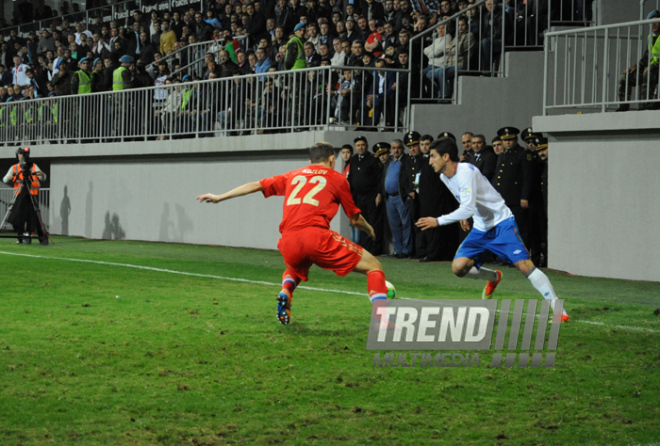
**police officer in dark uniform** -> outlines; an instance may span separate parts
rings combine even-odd
[[[456,137],[450,132],[442,132],[438,135],[437,139],[443,138],[447,138],[453,140],[455,143],[456,141]]]
[[[422,153],[420,170],[418,178],[419,203],[420,217],[443,215],[453,212],[458,206],[458,202],[440,179],[440,177],[429,164],[430,153]],[[437,227],[421,232],[422,244],[426,249],[426,254],[419,262],[425,262],[447,260],[453,259],[459,244],[459,223]],[[452,139],[455,143],[455,138],[450,132],[443,132],[438,137]]]
[[[536,145],[536,152],[542,162],[541,185],[541,193],[543,198],[544,208],[547,216],[548,202],[548,145],[548,139],[544,137],[537,137],[535,141]]]
[[[496,170],[491,182],[494,187],[502,196],[506,204],[511,210],[515,218],[522,239],[525,246],[529,246],[529,203],[532,193],[532,166],[533,154],[527,153],[518,143],[518,135],[520,131],[514,127],[505,127],[498,130],[497,134],[503,140],[504,150],[498,157]]]
[[[538,167],[540,171],[539,177],[540,183],[540,196],[542,199],[542,205],[539,212],[540,216],[540,223],[541,233],[539,262],[534,264],[543,267],[547,267],[547,227],[548,223],[547,219],[548,213],[548,165],[547,161],[548,153],[548,139],[541,136],[535,139],[536,155],[538,159]],[[536,254],[532,252],[533,258]]]
[[[527,146],[527,150],[534,152],[536,151],[535,142],[537,137],[542,137],[542,134],[534,133],[532,128],[528,127],[521,132],[521,137]]]
[[[419,192],[417,188],[419,175],[423,162],[419,144],[421,136],[417,131],[410,131],[404,135],[403,140],[404,144],[409,150],[409,154],[402,163],[402,172],[404,176],[401,182],[408,200],[412,201],[411,210],[413,224],[421,217],[420,213]],[[417,226],[413,225],[413,249],[414,253],[413,258],[422,258],[426,256],[426,249],[422,244],[423,240],[422,236],[422,232]]]
[[[531,192],[529,200],[528,217],[528,235],[529,243],[527,246],[530,251],[530,257],[535,265],[540,265],[542,254],[547,222],[545,207],[543,196],[543,182],[542,178],[544,169],[547,167],[545,161],[543,161],[536,151],[539,135],[534,137],[527,146],[534,149],[534,151],[528,150],[525,157],[529,159],[531,180]],[[545,145],[547,148],[547,140]]]
[[[372,239],[364,232],[360,232],[359,245],[366,249],[374,255],[380,255],[382,251],[383,239],[383,227],[382,196],[380,192],[380,188],[383,166],[379,159],[367,150],[368,144],[366,137],[360,136],[354,140],[356,154],[351,158],[348,179],[355,204],[362,211],[362,215],[374,229],[377,239]]]

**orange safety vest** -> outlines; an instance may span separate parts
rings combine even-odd
[[[14,177],[15,175],[19,179],[15,181],[13,186],[16,194],[19,194],[18,190],[20,186],[19,180],[23,181],[23,172],[19,164],[12,165]],[[36,171],[34,163],[32,166],[32,179],[31,183],[30,194],[34,196],[38,196],[38,188],[40,187],[40,183],[36,176]]]

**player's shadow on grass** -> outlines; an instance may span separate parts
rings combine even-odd
[[[282,331],[291,333],[323,337],[340,339],[349,336],[362,335],[367,336],[369,327],[367,320],[364,325],[353,324],[345,326],[339,329],[333,329],[323,328],[320,324],[309,322],[292,321],[287,327],[282,326]]]

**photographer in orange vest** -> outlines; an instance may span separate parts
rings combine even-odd
[[[36,230],[42,245],[48,245],[48,237],[43,228],[40,219],[32,202],[32,197],[36,202],[41,182],[46,180],[46,174],[34,163],[30,159],[30,147],[21,147],[16,152],[18,163],[11,166],[2,181],[9,185],[13,185],[15,196],[15,202],[7,221],[12,224],[18,235],[18,243],[29,244],[31,240],[30,234]]]

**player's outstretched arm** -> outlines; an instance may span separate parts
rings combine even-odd
[[[425,217],[420,219],[414,224],[423,230],[438,227],[439,225],[438,219],[433,217]],[[461,228],[464,232],[468,232],[470,229],[470,223],[468,219],[464,219],[460,221]]]
[[[365,232],[371,238],[375,240],[376,238],[375,232],[373,228],[364,218],[361,214],[357,214],[350,218],[351,224],[360,230]]]
[[[198,196],[196,199],[201,202],[216,203],[227,200],[233,198],[250,194],[264,190],[262,186],[259,182],[250,182],[236,188],[232,190],[219,195],[215,195],[210,193]]]

